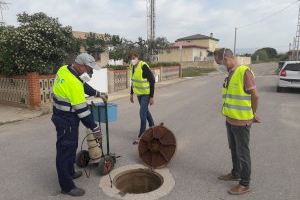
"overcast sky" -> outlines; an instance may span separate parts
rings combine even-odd
[[[167,38],[171,43],[178,38],[200,33],[207,35],[212,32],[216,38],[220,39],[220,46],[225,46],[233,49],[234,31],[234,27],[239,27],[256,22],[267,16],[284,8],[296,0],[222,0],[157,0],[157,18],[156,36],[162,36]],[[24,11],[28,13],[43,12],[52,17],[58,17],[60,22],[64,25],[70,25],[77,31],[117,34],[128,39],[134,40],[139,36],[146,38],[147,34],[146,11],[146,0],[3,0],[10,3],[8,9],[3,11],[4,21],[8,24],[17,26],[16,15]],[[280,51],[286,51],[295,36],[298,12],[298,3],[295,3],[287,9],[274,15],[261,23],[238,29],[237,41],[237,48],[259,48],[268,46],[273,47]]]

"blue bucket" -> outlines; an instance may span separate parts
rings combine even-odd
[[[95,121],[98,122],[106,123],[105,106],[105,104],[103,103],[95,103],[90,107]],[[107,103],[108,115],[108,122],[113,122],[117,120],[117,104],[111,103]]]

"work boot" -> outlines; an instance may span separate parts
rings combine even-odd
[[[65,194],[76,197],[83,196],[85,194],[85,190],[80,188],[74,187],[76,188],[74,188],[68,192],[65,192],[63,191],[60,193]]]
[[[73,179],[76,179],[82,176],[82,171],[75,171],[73,175],[72,176]]]
[[[238,181],[241,179],[239,177],[235,176],[233,176],[230,172],[229,174],[220,176],[218,178],[219,180],[228,181]]]
[[[250,187],[248,186],[244,186],[239,184],[235,186],[228,191],[229,194],[234,195],[240,195],[250,192]]]

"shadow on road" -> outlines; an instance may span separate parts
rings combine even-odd
[[[266,86],[264,87],[260,87],[259,90],[260,92],[264,92],[273,93],[279,93],[279,92],[278,92],[277,91],[277,86]],[[281,93],[294,94],[300,94],[300,88],[287,88],[283,89]]]
[[[286,88],[280,93],[287,93],[296,94],[300,94],[300,88],[295,89],[297,88]]]

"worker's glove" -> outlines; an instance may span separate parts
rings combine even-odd
[[[97,91],[96,95],[95,96],[95,97],[99,97],[100,98],[104,101],[107,101],[108,100],[108,96],[107,93],[99,92]]]
[[[102,135],[101,128],[98,124],[98,126],[92,130],[92,134],[93,134],[97,141],[102,143]]]

